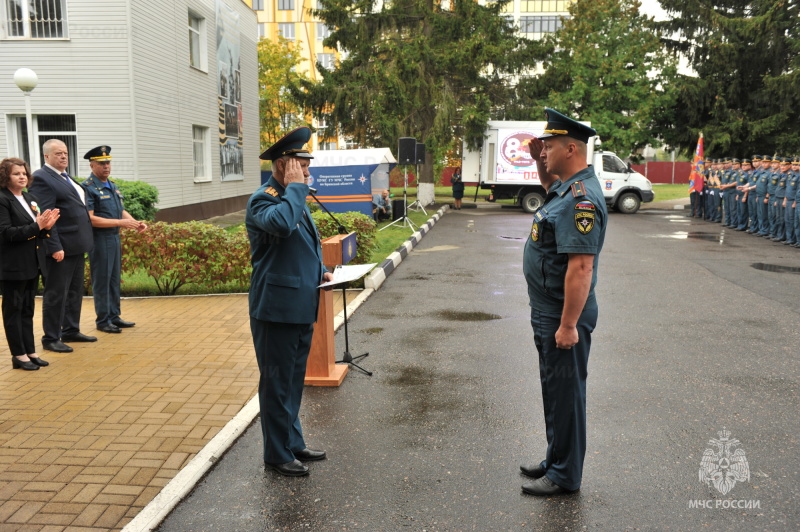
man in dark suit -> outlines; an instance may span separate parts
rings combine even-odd
[[[93,246],[92,228],[82,187],[65,172],[68,166],[68,149],[61,140],[49,139],[42,145],[46,165],[35,172],[30,190],[38,199],[43,210],[56,208],[60,210],[60,218],[50,231],[50,238],[45,241],[46,253],[46,266],[44,274],[43,308],[43,349],[64,353],[74,351],[65,343],[78,342],[94,342],[97,338],[81,334],[80,329],[80,318],[84,284],[84,273],[85,255]]]
[[[323,264],[319,236],[305,202],[309,189],[307,181],[311,155],[303,147],[310,137],[311,131],[304,126],[288,134],[263,153],[260,158],[272,160],[273,176],[250,197],[246,212],[246,226],[250,242],[253,268],[249,298],[251,327],[260,373],[259,392],[265,467],[287,476],[308,475],[308,468],[301,461],[323,460],[326,452],[307,449],[303,436],[299,416],[307,362],[319,300],[319,284],[333,279]]]

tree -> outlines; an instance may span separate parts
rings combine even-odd
[[[289,87],[298,85],[302,77],[295,72],[295,68],[301,61],[300,53],[289,40],[279,36],[278,42],[273,42],[263,38],[257,43],[259,68],[259,112],[261,147],[264,150],[290,131],[306,124],[304,110],[290,98]]]
[[[481,142],[492,105],[508,96],[503,77],[522,68],[526,61],[523,40],[517,37],[511,25],[499,14],[508,0],[500,0],[483,7],[473,0],[451,0],[448,11],[433,0],[395,0],[375,8],[372,0],[319,0],[320,9],[313,14],[333,29],[324,44],[346,54],[337,67],[330,70],[319,67],[323,79],[317,86],[307,82],[295,96],[318,116],[325,116],[344,133],[363,146],[397,146],[398,137],[413,137],[426,144],[426,161],[420,172],[419,200],[425,205],[433,201],[433,162],[441,160],[454,138],[462,136],[474,145]]]
[[[706,153],[743,157],[756,153],[770,154],[777,153],[790,154],[800,151],[800,27],[800,5],[796,0],[659,0],[672,19],[659,23],[669,47],[687,57],[696,75],[684,76],[678,84],[678,103],[663,122],[665,138],[674,145],[690,149],[702,130],[706,140]]]
[[[520,120],[544,120],[543,106],[547,106],[584,121],[590,121],[606,147],[626,156],[647,145],[659,143],[656,120],[673,105],[675,94],[671,84],[677,73],[676,61],[669,55],[652,27],[652,20],[639,13],[640,2],[633,0],[578,0],[570,6],[570,17],[564,19],[561,29],[543,39],[539,53],[546,58],[543,63],[544,72],[541,76],[522,79],[517,87],[517,95],[506,109],[504,118]]]

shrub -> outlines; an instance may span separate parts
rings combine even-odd
[[[376,246],[376,224],[372,218],[359,212],[335,213],[334,215],[344,227],[345,226],[350,232],[356,232],[357,246],[357,254],[350,264],[365,264],[369,263],[372,253]],[[328,214],[322,211],[312,212],[312,216],[322,239],[337,235],[338,233],[338,227],[333,221]]]
[[[120,179],[114,181],[123,196],[124,206],[126,211],[137,220],[151,221],[155,219],[155,215],[158,209],[154,206],[158,201],[158,189],[153,185],[140,181],[127,181]]]
[[[141,268],[154,279],[160,294],[174,295],[180,287],[192,283],[211,288],[235,283],[245,288],[249,285],[251,271],[249,245],[244,228],[231,233],[207,223],[194,221],[174,224],[159,222],[151,224],[148,230],[142,233],[131,231],[122,231],[122,269],[128,271]]]

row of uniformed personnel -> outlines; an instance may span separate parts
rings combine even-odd
[[[788,157],[755,155],[750,159],[725,158],[709,160],[703,173],[704,182],[701,191],[692,193],[692,215],[709,221],[721,223],[726,227],[758,235],[774,241],[800,248],[800,217],[797,206],[800,199],[800,156]]]

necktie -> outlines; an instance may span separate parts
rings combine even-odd
[[[64,172],[63,171],[60,175],[66,180],[70,179],[69,178],[68,174]]]

